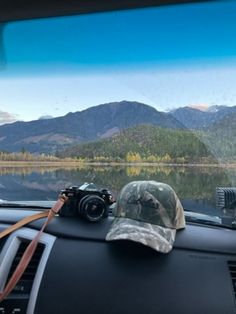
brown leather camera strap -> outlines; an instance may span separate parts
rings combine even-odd
[[[40,218],[47,217],[40,231],[36,235],[34,239],[30,242],[23,255],[20,261],[13,274],[6,285],[4,289],[0,294],[0,302],[7,297],[14,288],[26,269],[37,247],[38,242],[45,228],[51,220],[60,210],[67,199],[65,196],[60,196],[58,200],[50,210],[45,212],[33,215],[29,217],[23,219],[19,222],[3,231],[0,235],[0,239],[10,233],[14,231],[28,223],[32,221]]]
[[[24,218],[18,222],[6,229],[0,233],[0,239],[1,239],[11,233],[27,224],[38,219],[47,217],[49,212],[49,210],[43,212],[41,212]]]

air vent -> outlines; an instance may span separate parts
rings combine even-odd
[[[28,266],[22,276],[20,280],[12,292],[12,294],[30,294],[36,272],[41,258],[45,247],[41,242],[37,246],[36,250]],[[14,272],[22,257],[30,241],[26,240],[21,240],[21,242],[17,251],[9,272],[7,282]]]
[[[228,261],[228,265],[232,281],[234,291],[235,299],[236,297],[236,261]]]
[[[1,252],[3,247],[4,247],[6,240],[6,238],[2,238],[4,239],[1,239],[0,244],[0,252]],[[1,233],[1,229],[0,231]]]
[[[13,313],[15,308],[17,308],[17,312],[29,314],[33,314],[34,312],[36,302],[39,289],[47,261],[56,238],[51,235],[42,233],[41,237],[35,252],[29,264],[17,285],[10,295],[6,299],[1,302],[0,308],[4,308],[6,313]],[[12,233],[7,239],[0,253],[0,290],[3,290],[11,275],[12,275],[31,240],[38,234],[37,230],[26,228],[21,228]],[[6,227],[4,224],[4,230]]]
[[[0,241],[0,252],[1,252],[3,247],[4,247],[6,241],[6,237],[3,237]],[[0,224],[0,232],[2,232],[6,227],[4,225]]]

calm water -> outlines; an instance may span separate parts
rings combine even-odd
[[[236,186],[236,169],[232,169],[208,167],[165,167],[147,166],[143,167],[135,166],[84,166],[80,168],[69,168],[35,167],[0,167],[0,199],[7,200],[55,200],[61,189],[74,185],[79,186],[85,182],[94,182],[99,188],[106,187],[116,196],[124,185],[129,182],[135,180],[154,180],[167,183],[173,187],[181,200],[185,208],[200,212],[207,213],[215,215],[219,214],[216,208],[215,194],[215,190],[217,186],[223,187]]]

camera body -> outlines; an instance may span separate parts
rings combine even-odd
[[[76,186],[72,186],[61,191],[61,194],[68,197],[67,203],[66,201],[62,208],[61,207],[60,216],[67,217],[82,217],[92,222],[96,222],[101,220],[103,218],[107,217],[109,212],[109,207],[114,201],[112,194],[106,189],[99,190],[93,183],[84,183],[81,187]]]

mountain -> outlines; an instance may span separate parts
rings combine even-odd
[[[209,127],[209,130],[213,132],[213,133],[217,132],[217,135],[223,132],[225,136],[226,134],[236,138],[236,109],[234,113],[233,111],[232,113],[225,116],[224,116]]]
[[[201,142],[193,132],[186,130],[176,130],[158,127],[151,125],[139,125],[134,127],[123,130],[122,132],[111,137],[93,142],[81,144],[69,148],[62,153],[61,154],[62,157],[75,157],[89,160],[106,161],[166,161],[175,161],[196,162],[207,158],[208,161],[212,160],[212,156],[205,144]]]
[[[48,119],[44,119],[28,122],[17,122],[0,126],[0,151],[5,150],[11,152],[25,150],[35,153],[55,153],[69,146],[84,142],[93,141],[101,138],[105,138],[119,132],[124,129],[140,124],[151,124],[166,128],[182,128],[182,125],[173,116],[163,112],[159,112],[155,109],[147,105],[137,102],[124,101],[105,104],[89,108],[80,112],[70,113],[62,117]]]
[[[236,112],[235,112],[220,119],[216,122],[210,126],[206,132],[203,140],[217,159],[223,162],[229,160],[235,161],[236,151]]]
[[[184,107],[176,109],[170,112],[170,114],[187,128],[194,129],[198,129],[207,128],[209,127],[224,117],[233,113],[236,113],[236,106],[229,107],[227,106],[211,106],[205,111],[201,111],[201,110],[189,107]]]
[[[225,116],[209,126],[205,131],[180,129],[178,130],[160,128],[149,125],[141,125],[127,129],[116,135],[110,138],[91,143],[86,143],[69,148],[61,155],[65,157],[69,156],[101,161],[112,160],[127,160],[127,153],[134,153],[141,157],[141,160],[154,161],[165,161],[165,154],[170,157],[171,161],[182,162],[219,162],[235,162],[236,150],[236,112]]]
[[[210,107],[206,112],[201,110],[188,107],[179,108],[168,113],[158,111],[152,107],[142,103],[127,101],[121,101],[94,106],[80,112],[70,113],[64,116],[56,118],[45,118],[28,122],[17,122],[0,125],[0,151],[16,152],[23,151],[28,151],[34,153],[46,153],[55,154],[77,144],[94,141],[110,137],[121,132],[122,130],[133,127],[138,125],[147,124],[170,129],[184,129],[188,128],[194,130],[203,129],[206,131],[225,118],[230,119],[218,125],[219,129],[227,127],[234,128],[235,122],[229,118],[236,112],[236,107],[218,106]]]

